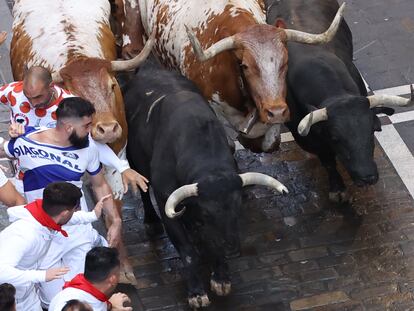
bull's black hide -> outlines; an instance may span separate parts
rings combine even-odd
[[[236,171],[236,165],[231,151],[228,146],[224,129],[193,83],[176,73],[160,69],[156,65],[146,64],[139,71],[133,80],[125,87],[125,102],[129,130],[127,154],[132,167],[150,179],[162,220],[168,236],[178,251],[183,263],[183,275],[188,287],[190,305],[197,307],[209,304],[200,274],[200,253],[209,254],[208,260],[212,273],[212,289],[219,295],[229,294],[230,282],[225,256],[237,252],[239,248],[238,227],[237,221],[241,202],[242,181]],[[184,185],[198,183],[198,196],[185,199],[176,210],[186,206],[183,216],[172,219],[166,216],[164,207],[169,196],[176,189]],[[145,222],[151,225],[160,221],[155,212],[148,193],[141,193],[145,211]]]
[[[365,86],[359,73],[352,61],[353,53],[352,34],[346,22],[342,20],[340,27],[334,39],[329,43],[322,46],[317,46],[288,42],[288,49],[289,56],[287,77],[288,91],[287,97],[292,119],[287,125],[298,143],[304,150],[316,154],[328,172],[330,187],[330,198],[336,201],[345,200],[345,185],[336,167],[336,159],[340,160],[356,185],[367,185],[376,183],[378,179],[378,173],[376,164],[373,159],[374,145],[374,131],[381,131],[381,124],[375,113],[384,112],[391,115],[394,111],[389,108],[370,108],[370,104]],[[285,25],[289,28],[314,33],[320,33],[329,26],[339,7],[336,0],[266,0],[268,13],[267,18],[270,24]],[[321,108],[326,108],[327,120],[314,124],[306,137],[298,134],[298,125],[307,114]]]

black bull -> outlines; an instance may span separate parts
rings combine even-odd
[[[287,102],[291,113],[291,121],[287,124],[298,144],[305,150],[318,156],[322,164],[328,171],[330,187],[330,200],[341,201],[346,198],[345,185],[336,167],[336,158],[342,163],[356,185],[368,185],[376,183],[378,179],[377,166],[373,159],[374,145],[374,131],[381,131],[381,124],[376,114],[381,112],[390,115],[395,111],[391,108],[379,107],[385,104],[402,106],[409,104],[409,100],[393,96],[367,96],[365,85],[358,71],[352,61],[353,53],[352,35],[347,23],[343,20],[333,40],[322,46],[314,46],[288,42]],[[313,32],[323,31],[330,23],[339,7],[336,0],[266,0],[268,24]]]
[[[148,64],[141,68],[133,80],[126,86],[125,93],[126,112],[129,129],[127,155],[132,166],[150,179],[163,223],[168,235],[178,252],[183,263],[183,275],[188,287],[189,302],[192,307],[208,306],[209,302],[199,273],[200,257],[207,255],[212,273],[211,280],[212,290],[219,295],[227,295],[230,291],[231,285],[225,256],[239,252],[238,220],[241,201],[242,187],[251,184],[260,184],[274,187],[280,192],[288,190],[274,179],[258,173],[237,174],[235,161],[229,148],[224,130],[206,101],[202,97],[193,83],[176,73],[158,69]],[[145,214],[144,222],[148,224],[159,224],[159,219],[153,207],[148,193],[141,193]],[[173,218],[185,211],[180,218]]]

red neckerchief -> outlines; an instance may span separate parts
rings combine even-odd
[[[42,199],[38,199],[26,205],[25,207],[38,222],[45,227],[60,232],[63,236],[68,237],[68,235],[66,231],[62,229],[62,226],[56,223],[44,210],[42,206]]]
[[[81,273],[77,275],[69,282],[65,282],[63,289],[70,287],[79,289],[86,292],[90,294],[100,301],[103,302],[107,303],[107,305],[110,305],[110,303],[107,296],[99,290],[83,276],[85,275]]]

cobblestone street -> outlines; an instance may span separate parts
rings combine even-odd
[[[330,204],[327,199],[327,178],[316,159],[303,152],[293,143],[286,143],[276,156],[255,155],[243,150],[238,152],[238,162],[241,170],[271,173],[290,189],[290,193],[283,197],[261,188],[247,190],[241,216],[242,255],[230,262],[233,281],[233,291],[229,297],[222,298],[211,295],[213,303],[209,310],[303,310],[313,308],[317,310],[406,310],[414,308],[414,304],[411,289],[414,284],[413,264],[414,256],[414,219],[413,200],[380,147],[376,149],[376,160],[382,177],[376,186],[367,188],[351,187],[352,203],[348,205]],[[139,295],[146,310],[186,310],[186,293],[179,275],[180,263],[172,246],[165,237],[152,241],[147,238],[143,225],[143,216],[141,210],[136,211],[131,200],[127,200],[124,213],[125,239],[139,279]],[[209,274],[205,271],[206,281]]]

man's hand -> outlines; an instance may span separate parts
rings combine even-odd
[[[130,168],[125,170],[122,174],[122,178],[124,189],[124,195],[128,190],[128,185],[131,184],[132,189],[134,193],[135,194],[136,194],[138,190],[138,185],[144,193],[148,190],[147,182],[148,184],[148,179],[140,174],[134,170]]]
[[[7,37],[7,33],[6,31],[2,31],[0,34],[0,44],[1,44],[5,41]]]
[[[25,132],[25,128],[23,124],[14,122],[10,124],[8,132],[10,137],[13,138],[15,138],[19,136],[24,134]]]
[[[117,247],[121,241],[122,236],[121,229],[121,223],[119,222],[115,222],[111,224],[107,231],[107,240],[110,247]]]
[[[124,307],[125,302],[126,303],[130,303],[131,301],[129,297],[126,294],[122,293],[114,293],[109,299],[109,301],[112,305],[112,309],[110,310],[117,311],[131,311],[133,310],[132,307]]]
[[[61,267],[59,268],[51,268],[46,271],[46,282],[48,282],[57,279],[61,279],[66,273],[70,271],[71,270],[67,267]]]
[[[113,195],[109,194],[100,199],[96,204],[94,208],[94,212],[95,212],[97,218],[99,219],[101,217],[104,204],[103,204],[105,200],[106,200],[112,197],[112,196]]]

